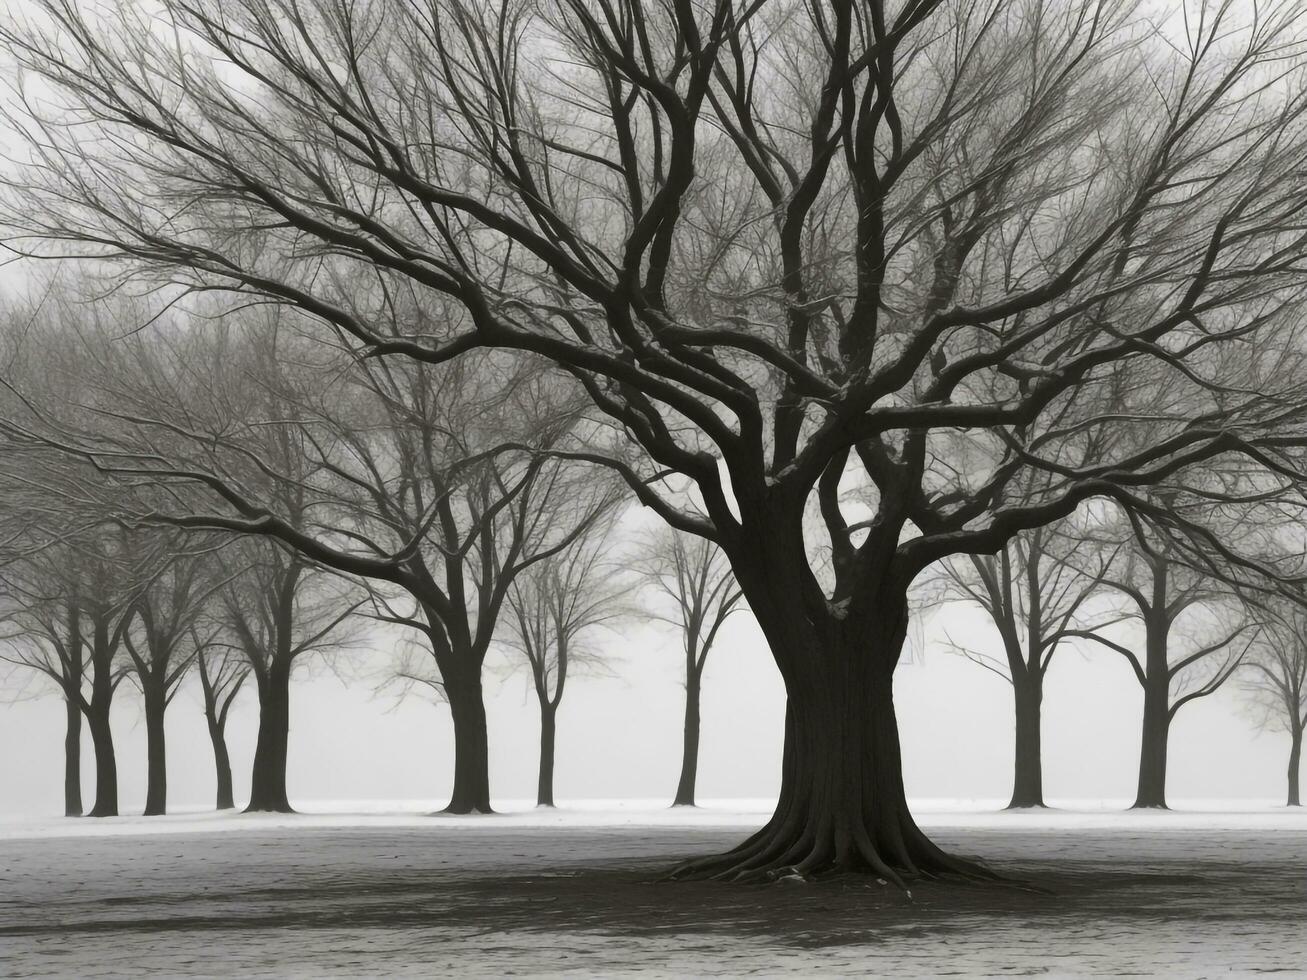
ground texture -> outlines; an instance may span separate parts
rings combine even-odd
[[[492,816],[475,825],[434,817],[395,826],[242,822],[240,817],[182,833],[156,823],[157,832],[22,836],[0,838],[0,976],[308,976],[715,975],[1150,975],[1208,977],[1276,972],[1307,975],[1307,825],[1297,820],[1236,827],[1148,819],[1059,828],[1056,818],[1033,822],[1015,816],[970,826],[932,826],[934,839],[960,853],[978,856],[1042,890],[922,883],[910,896],[868,880],[746,886],[656,881],[676,859],[727,848],[745,829],[714,826],[531,826]]]

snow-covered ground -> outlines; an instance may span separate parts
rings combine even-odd
[[[224,976],[305,977],[571,975],[577,976],[828,975],[1152,975],[1191,977],[1279,972],[1307,976],[1307,815],[1266,802],[1178,801],[1172,812],[1119,812],[1120,803],[1065,803],[1060,810],[1008,813],[980,801],[918,802],[918,819],[944,847],[984,858],[1041,890],[923,884],[911,898],[870,880],[787,887],[656,883],[660,873],[681,857],[727,848],[767,816],[766,801],[734,801],[686,811],[643,802],[596,801],[547,812],[510,804],[496,817],[428,817],[434,801],[401,804],[319,804],[293,816],[188,814],[148,819],[9,821],[0,824],[0,976]]]
[[[564,801],[558,808],[539,808],[529,800],[499,800],[494,815],[454,815],[439,813],[443,800],[378,801],[374,800],[296,801],[297,813],[288,815],[181,809],[162,817],[121,816],[116,818],[71,820],[63,817],[0,816],[0,838],[18,838],[241,831],[304,828],[427,828],[434,820],[447,827],[557,828],[614,827],[751,828],[764,823],[776,801],[763,799],[707,800],[692,808],[670,807],[660,799]],[[1273,800],[1173,799],[1169,811],[1131,810],[1129,800],[1054,800],[1048,809],[1004,810],[1005,801],[994,799],[927,799],[911,801],[918,824],[926,828],[1025,829],[1029,830],[1222,828],[1229,830],[1252,830],[1291,827],[1307,830],[1307,808],[1288,808]]]

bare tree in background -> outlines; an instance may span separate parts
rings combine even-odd
[[[539,707],[541,724],[537,806],[554,807],[554,773],[557,714],[571,673],[603,663],[607,658],[594,635],[598,627],[610,627],[627,612],[631,583],[605,557],[611,546],[609,535],[623,492],[602,485],[578,502],[581,518],[589,526],[571,546],[537,563],[513,579],[506,598],[508,609],[497,641],[509,647],[525,661]]]
[[[290,690],[294,667],[312,653],[328,653],[351,640],[340,628],[364,601],[359,590],[273,542],[254,538],[224,552],[230,561],[236,562],[231,579],[220,592],[215,624],[244,658],[254,678],[259,700],[259,725],[251,776],[251,790],[246,812],[294,812],[286,791],[291,721]]]
[[[634,0],[493,5],[464,0],[405,5],[338,0],[176,0],[91,14],[73,0],[42,0],[41,21],[0,26],[33,88],[14,124],[29,165],[10,178],[11,247],[46,254],[90,250],[153,282],[225,290],[291,305],[348,336],[377,363],[400,357],[443,366],[486,347],[540,356],[561,365],[643,456],[635,461],[607,445],[578,447],[573,456],[613,466],[666,522],[721,546],[775,656],[788,696],[780,804],[768,826],[729,854],[689,863],[676,876],[758,879],[778,871],[868,870],[890,881],[949,872],[988,880],[993,872],[938,849],[911,819],[904,792],[891,682],[908,627],[908,588],[920,572],[949,555],[995,552],[1016,533],[1064,518],[1090,497],[1106,497],[1213,550],[1229,547],[1139,491],[1245,458],[1287,482],[1302,475],[1301,269],[1307,189],[1301,2],[1259,7],[1223,0],[1162,31],[1132,0],[990,2],[722,0],[649,4]],[[115,472],[149,470],[160,480],[201,480],[149,452],[68,443],[29,419],[5,424],[10,439],[53,442]],[[365,277],[457,312],[439,322],[399,323],[352,299]],[[238,493],[190,522],[269,534],[268,516]],[[1138,432],[1130,447],[1079,466],[1069,449],[1106,428]],[[829,575],[814,571],[803,518],[813,497],[820,501]],[[868,518],[850,520],[837,495],[847,474],[871,489]],[[1154,412],[1148,396],[1162,377],[1187,390],[1182,409]],[[665,493],[663,478],[693,482],[705,513],[688,513]],[[396,580],[396,561],[368,556],[350,571]],[[1044,474],[1037,496],[1010,494]]]
[[[81,610],[75,594],[63,590],[63,575],[49,573],[67,558],[70,549],[48,545],[23,558],[7,554],[0,569],[0,584],[4,597],[1,662],[25,672],[34,672],[53,682],[62,694],[66,712],[64,747],[64,816],[82,816],[83,810],[81,783],[81,743],[84,687],[87,671],[81,625]]]
[[[1172,541],[1152,538],[1137,524],[1127,543],[1124,559],[1111,573],[1101,576],[1102,585],[1123,597],[1131,608],[1131,617],[1143,627],[1143,656],[1127,645],[1096,632],[1069,629],[1065,635],[1090,639],[1125,658],[1144,693],[1139,770],[1135,808],[1166,808],[1166,779],[1170,726],[1184,705],[1214,693],[1235,674],[1259,632],[1236,590],[1193,569],[1181,557]]]
[[[1300,773],[1304,733],[1307,729],[1307,614],[1299,604],[1282,601],[1274,604],[1261,618],[1263,627],[1244,661],[1240,684],[1261,727],[1270,731],[1284,731],[1290,736],[1290,746],[1287,767],[1287,806],[1301,806]]]
[[[945,596],[973,601],[988,613],[1000,638],[1004,656],[999,663],[971,644],[948,640],[956,650],[1002,677],[1012,686],[1015,714],[1013,793],[1007,808],[1043,807],[1042,710],[1045,676],[1055,653],[1073,630],[1092,631],[1104,628],[1121,617],[1109,611],[1095,616],[1092,602],[1112,564],[1117,548],[1100,544],[1068,522],[1027,531],[1013,537],[994,555],[973,555],[944,562]]]
[[[347,406],[337,392],[313,399],[313,456],[325,469],[314,490],[324,503],[319,522],[350,528],[349,545],[317,553],[323,563],[372,579],[377,620],[415,631],[423,640],[429,662],[407,664],[407,673],[435,686],[449,706],[455,734],[454,780],[447,810],[457,813],[491,813],[488,740],[483,693],[483,667],[515,577],[568,547],[586,532],[594,516],[575,505],[579,495],[586,499],[586,472],[539,454],[569,429],[576,404],[540,366],[469,362],[441,369],[410,362],[363,361],[345,377],[352,397]],[[283,535],[294,547],[306,543]]]
[[[18,667],[37,670],[58,681],[64,693],[68,710],[65,734],[65,811],[82,811],[80,790],[81,718],[74,717],[73,708],[84,718],[95,748],[96,798],[89,816],[118,816],[117,770],[110,716],[118,686],[130,673],[123,642],[135,616],[136,602],[165,562],[155,536],[137,534],[109,523],[100,499],[106,493],[127,492],[107,481],[66,465],[64,461],[12,448],[0,457],[0,485],[5,499],[4,539],[0,549],[0,586],[5,590],[4,616],[15,630],[5,660]]]
[[[231,809],[235,807],[230,757],[226,740],[226,728],[230,710],[243,685],[253,670],[252,664],[242,651],[229,645],[215,643],[212,637],[203,637],[192,631],[191,642],[196,651],[197,672],[201,686],[206,724],[214,756],[216,789],[214,806],[219,810]]]
[[[668,623],[680,632],[685,661],[685,709],[681,768],[673,806],[695,806],[701,727],[700,709],[703,672],[719,631],[730,614],[743,607],[743,595],[732,573],[726,556],[710,539],[690,536],[666,527],[653,533],[647,541],[640,565],[644,576],[665,600],[670,600],[671,615],[647,606],[647,614]]]
[[[161,557],[162,565],[141,588],[131,606],[127,628],[123,630],[123,642],[135,681],[142,692],[147,741],[147,783],[144,816],[161,815],[167,812],[166,711],[194,663],[199,649],[193,642],[195,626],[222,585],[222,567],[212,553],[216,541],[189,540],[177,532],[153,536],[161,540],[150,544]]]
[[[85,537],[74,549],[73,561],[80,567],[76,591],[82,609],[81,620],[91,673],[90,694],[83,697],[83,705],[96,754],[96,800],[89,817],[118,816],[118,777],[110,717],[114,694],[128,671],[120,658],[124,634],[130,626],[133,605],[152,568],[145,575],[137,561],[123,561],[124,556],[139,559],[140,555],[123,546],[123,533],[110,530]],[[156,556],[146,561],[147,567],[157,564]]]

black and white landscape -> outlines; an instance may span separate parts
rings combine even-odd
[[[0,19],[0,784],[0,972],[11,976],[842,975],[1210,975],[1307,972],[1307,828],[1299,787],[1307,681],[1307,1],[1186,0],[8,0]]]

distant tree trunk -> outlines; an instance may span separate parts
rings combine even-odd
[[[541,706],[541,728],[537,804],[541,807],[551,807],[555,806],[553,785],[556,729],[556,706],[542,701]]]
[[[225,740],[224,726],[211,706],[206,706],[206,720],[214,755],[216,782],[216,809],[221,810],[234,808],[233,785],[229,753]]]
[[[1137,794],[1134,808],[1167,808],[1165,787],[1166,783],[1168,745],[1170,720],[1167,687],[1157,683],[1151,683],[1145,694]]]
[[[64,784],[65,816],[78,817],[84,812],[81,791],[81,746],[82,714],[80,706],[77,702],[77,695],[66,696],[65,775]]]
[[[1304,732],[1301,727],[1295,727],[1291,733],[1291,745],[1287,773],[1288,783],[1287,806],[1300,806],[1300,765]]]
[[[246,812],[270,812],[289,813],[294,812],[289,802],[286,788],[289,732],[289,686],[291,662],[289,658],[275,657],[270,660],[266,674],[257,674],[260,707],[259,726],[251,779],[251,793]]]
[[[1035,671],[1027,669],[1013,672],[1011,677],[1015,702],[1015,747],[1013,792],[1008,808],[1043,807],[1042,770],[1042,677]]]
[[[1167,584],[1164,567],[1154,569],[1154,589],[1152,599],[1152,611],[1145,619],[1145,656],[1144,705],[1137,793],[1134,807],[1166,809],[1166,781],[1169,728],[1171,719],[1170,706],[1170,670],[1168,662],[1168,642],[1170,622],[1166,612]]]
[[[463,667],[447,670],[442,666],[441,671],[445,679],[445,691],[450,707],[454,731],[455,751],[454,781],[450,801],[444,812],[458,814],[491,813],[488,770],[488,732],[479,669],[469,670]]]
[[[117,816],[119,812],[117,771],[110,717],[112,703],[117,683],[114,676],[113,658],[115,645],[110,633],[110,621],[108,616],[102,613],[94,618],[93,636],[90,646],[93,669],[90,700],[83,705],[96,756],[96,799],[89,816],[96,817]]]
[[[153,685],[146,685],[144,695],[144,707],[147,741],[147,789],[144,816],[165,815],[167,798],[166,741],[164,721],[166,708],[166,692]]]
[[[688,664],[683,739],[683,751],[681,771],[673,806],[694,806],[696,801],[697,766],[700,738],[700,711],[701,673],[692,662]]]
[[[94,805],[89,815],[93,817],[118,816],[118,795],[116,761],[107,705],[99,706],[93,702],[87,716],[87,723],[94,745],[96,761],[96,796]]]

